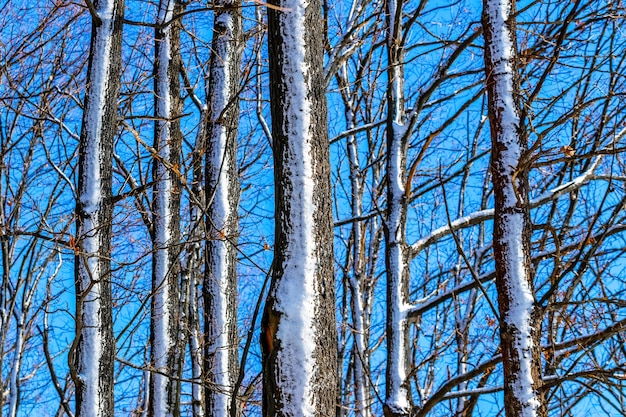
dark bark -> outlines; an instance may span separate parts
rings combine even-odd
[[[330,416],[335,414],[337,350],[333,267],[333,240],[330,175],[322,49],[323,22],[320,1],[279,1],[274,3],[280,10],[268,8],[270,75],[270,90],[275,171],[275,199],[276,221],[274,273],[262,323],[261,341],[263,352],[264,394],[264,416]]]
[[[528,138],[521,118],[519,77],[517,73],[517,54],[515,30],[515,2],[511,0],[490,1],[484,0],[483,27],[485,42],[485,69],[487,77],[488,111],[491,128],[492,149],[491,168],[495,207],[493,241],[500,320],[500,343],[502,352],[504,375],[504,402],[507,417],[538,416],[547,415],[544,398],[541,389],[541,312],[535,303],[530,246],[531,227],[528,182],[529,164],[527,160],[528,148]]]
[[[112,161],[113,145],[118,126],[118,100],[120,85],[122,25],[124,9],[124,0],[97,0],[93,3],[99,18],[92,18],[92,32],[87,77],[87,88],[79,147],[78,198],[76,204],[76,242],[69,242],[75,251],[76,315],[76,338],[70,350],[68,359],[73,380],[76,387],[76,417],[113,416],[114,404],[114,362],[116,349],[112,323],[111,267],[110,260],[112,217]],[[110,16],[106,13],[110,7]]]
[[[203,292],[205,307],[205,377],[208,385],[217,388],[206,390],[206,415],[229,415],[233,417],[239,415],[237,393],[233,391],[239,372],[238,352],[237,291],[237,246],[239,229],[238,212],[240,193],[240,185],[237,164],[237,147],[241,53],[243,49],[241,7],[240,0],[215,3],[223,8],[216,11],[214,20],[212,50],[208,83],[208,107],[206,133],[206,194],[208,208],[206,220],[206,261]]]
[[[150,381],[150,394],[149,416],[161,417],[163,410],[166,416],[180,416],[180,393],[184,348],[179,341],[181,314],[179,281],[180,269],[180,214],[181,176],[180,176],[182,136],[179,117],[182,113],[182,101],[180,97],[180,19],[170,23],[171,17],[182,11],[183,6],[175,0],[160,0],[158,23],[167,25],[155,28],[155,56],[154,75],[155,101],[154,148],[158,155],[153,161],[154,199],[152,205],[153,218],[152,225],[153,252],[152,285],[153,289],[151,327],[151,364],[157,368]],[[164,335],[157,331],[157,327],[165,328],[167,340],[166,352],[156,352],[156,346],[164,342]],[[167,378],[164,399],[157,393],[160,378]],[[156,366],[163,359],[165,366]],[[166,12],[169,2],[172,12]],[[158,324],[163,318],[168,323]]]

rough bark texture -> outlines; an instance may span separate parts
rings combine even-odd
[[[93,3],[98,16],[92,18],[92,31],[87,80],[87,88],[79,148],[78,200],[76,206],[77,225],[75,247],[76,317],[76,337],[68,358],[76,390],[76,417],[113,416],[114,404],[114,360],[116,351],[112,325],[111,275],[110,255],[112,214],[113,205],[111,199],[113,141],[117,131],[117,103],[120,86],[122,24],[124,8],[123,0],[98,0]]]
[[[192,158],[193,181],[191,187],[191,192],[195,201],[190,201],[190,220],[188,242],[186,251],[184,269],[183,273],[188,281],[188,313],[187,317],[188,333],[192,379],[192,399],[193,417],[204,417],[206,413],[204,378],[204,353],[203,332],[201,328],[202,317],[199,301],[202,294],[200,289],[204,280],[205,248],[204,239],[205,235],[204,218],[205,197],[204,188],[204,158],[206,138],[204,133],[206,129],[200,129],[196,138]],[[206,108],[202,113],[201,121],[206,119]]]
[[[235,0],[215,3],[223,8],[217,10],[215,16],[210,71],[208,83],[208,111],[206,163],[206,192],[208,208],[206,222],[207,238],[204,286],[205,316],[205,373],[208,384],[217,388],[206,390],[206,415],[235,416],[239,415],[234,386],[238,376],[237,267],[237,245],[239,229],[238,214],[240,187],[237,165],[237,144],[241,53],[243,48],[241,10],[241,1]]]
[[[263,318],[261,339],[264,363],[264,416],[330,416],[335,414],[337,350],[333,263],[333,237],[329,159],[323,67],[321,3],[317,0],[306,2],[286,0],[274,3],[282,9],[268,9],[272,123],[276,191],[275,195],[276,225],[274,274]]]
[[[405,309],[409,302],[409,250],[406,240],[406,227],[408,198],[405,188],[408,145],[405,123],[404,98],[404,53],[402,37],[402,3],[395,0],[386,0],[388,66],[386,143],[387,147],[386,175],[387,185],[387,204],[385,224],[385,250],[387,277],[387,319],[386,323],[387,347],[386,394],[384,409],[385,416],[408,416],[410,409],[410,398],[406,383],[410,365],[409,350],[409,327]]]
[[[167,25],[155,28],[155,132],[154,147],[157,153],[153,168],[154,189],[152,233],[154,251],[153,256],[151,342],[151,363],[156,371],[150,380],[149,417],[180,416],[180,381],[183,351],[180,347],[179,338],[180,309],[179,302],[180,244],[180,203],[181,185],[179,168],[182,137],[178,117],[183,109],[180,97],[179,68],[179,22],[169,23],[181,6],[174,0],[160,0],[158,25]]]
[[[528,165],[524,159],[528,152],[527,137],[520,115],[519,79],[516,66],[515,2],[511,0],[484,0],[483,23],[485,43],[485,67],[487,79],[489,117],[491,126],[492,152],[491,168],[493,183],[495,206],[493,245],[496,267],[496,281],[500,318],[500,334],[504,373],[505,409],[507,417],[547,416],[541,388],[540,312],[535,303],[530,252],[530,237],[532,230],[528,197]]]

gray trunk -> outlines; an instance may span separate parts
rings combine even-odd
[[[206,152],[206,196],[208,209],[206,219],[206,262],[203,291],[205,306],[205,377],[208,384],[215,388],[206,390],[206,415],[238,416],[237,393],[233,391],[238,375],[237,269],[237,246],[239,229],[238,214],[240,187],[237,165],[237,142],[239,111],[239,96],[241,55],[243,47],[241,9],[241,1],[219,1],[217,4],[224,8],[215,12],[213,39],[208,86],[208,114]]]
[[[173,16],[181,11],[181,6],[174,0],[161,0],[157,21],[160,26],[155,29],[155,64],[154,68],[155,104],[155,127],[154,148],[158,156],[153,161],[153,178],[154,182],[152,210],[153,214],[152,229],[153,246],[151,336],[151,365],[156,369],[150,380],[149,417],[180,416],[180,380],[184,350],[180,347],[179,335],[181,315],[179,282],[180,266],[180,207],[181,181],[179,169],[182,137],[178,117],[182,111],[179,80],[179,42],[180,21],[170,22]]]
[[[124,8],[124,0],[96,0],[94,4],[94,14],[92,18],[92,31],[87,80],[87,88],[79,148],[78,200],[76,206],[77,225],[75,246],[76,318],[76,338],[71,348],[68,359],[76,389],[76,417],[113,416],[114,404],[113,388],[115,348],[112,324],[111,277],[110,254],[112,214],[111,187],[113,141],[117,131],[117,103],[120,86],[122,24]]]
[[[386,396],[384,410],[386,417],[408,416],[410,408],[410,397],[406,379],[408,375],[410,362],[409,351],[409,324],[404,311],[409,302],[409,250],[406,240],[407,207],[408,201],[406,189],[408,140],[406,133],[406,118],[404,108],[404,49],[402,37],[402,3],[395,0],[386,0],[387,30],[387,51],[388,65],[386,142],[387,146],[386,164],[387,202],[385,225],[385,258],[387,273],[387,320],[386,333],[387,351]]]

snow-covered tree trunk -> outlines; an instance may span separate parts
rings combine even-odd
[[[150,397],[149,416],[154,417],[180,416],[180,375],[179,326],[180,315],[179,304],[180,202],[180,179],[178,170],[180,154],[180,130],[176,120],[181,111],[179,95],[178,68],[175,60],[178,56],[178,32],[171,21],[175,12],[176,0],[160,0],[155,35],[155,125],[153,178],[154,176],[152,233],[153,245],[153,260],[152,283],[153,288],[151,318],[151,363],[155,371],[150,380]]]
[[[216,8],[207,95],[208,109],[206,164],[206,195],[208,211],[205,223],[207,236],[205,277],[204,282],[205,318],[205,379],[212,388],[206,391],[206,413],[210,416],[236,416],[238,407],[233,398],[238,393],[232,392],[238,376],[237,270],[238,212],[240,186],[237,165],[237,141],[239,110],[239,86],[241,55],[243,47],[241,12],[241,1],[221,0],[215,3]]]
[[[24,324],[23,316],[20,314],[16,321],[15,350],[15,358],[11,366],[9,382],[9,410],[8,417],[16,417],[17,415],[19,399],[20,394],[19,389],[19,373],[22,362],[24,339]]]
[[[402,35],[402,3],[395,0],[386,0],[388,65],[386,142],[387,146],[386,178],[387,182],[387,203],[385,227],[387,282],[387,321],[386,325],[387,357],[385,416],[409,416],[410,408],[410,399],[406,381],[410,364],[409,351],[409,326],[406,314],[409,304],[409,250],[406,240],[407,198],[405,187],[407,155],[406,119],[404,108],[404,55]]]
[[[354,399],[355,417],[369,417],[370,413],[369,362],[369,353],[367,344],[369,332],[369,312],[366,308],[365,291],[365,244],[366,246],[363,221],[353,221],[351,236],[352,242],[352,270],[348,278],[350,293],[354,343],[352,348],[354,357],[353,379],[354,383]],[[349,135],[347,139],[347,148],[350,170],[351,198],[351,213],[353,218],[357,219],[362,215],[363,185],[356,135]],[[350,131],[356,127],[354,120],[355,112],[351,101],[353,97],[348,80],[347,66],[344,62],[340,69],[339,82],[345,107],[346,131]]]
[[[524,160],[528,149],[527,136],[520,115],[519,96],[519,83],[516,65],[515,4],[514,0],[484,0],[483,23],[485,43],[485,69],[487,77],[488,109],[491,127],[492,149],[491,169],[494,192],[495,207],[493,244],[496,267],[496,281],[500,318],[500,333],[504,375],[505,409],[507,417],[545,416],[546,412],[541,387],[540,311],[535,304],[530,253],[530,237],[532,229],[528,196],[528,165]]]
[[[114,361],[116,349],[112,325],[112,316],[110,251],[112,212],[111,190],[113,141],[117,130],[117,103],[120,85],[122,24],[124,8],[124,0],[98,0],[93,3],[91,42],[87,77],[87,87],[79,148],[78,196],[76,210],[77,225],[75,250],[76,314],[76,338],[70,352],[69,360],[76,389],[76,417],[100,417],[113,416],[114,404]]]
[[[264,416],[335,416],[337,350],[333,263],[333,234],[330,179],[329,148],[327,133],[325,86],[323,73],[322,50],[323,23],[320,0],[282,0],[274,3],[277,8],[268,8],[270,75],[270,90],[276,187],[275,196],[276,221],[274,274],[262,322],[262,343],[264,362]]]
[[[202,368],[203,364],[203,357],[202,336],[200,328],[200,322],[199,305],[198,300],[200,296],[198,289],[201,282],[201,274],[194,271],[190,273],[189,311],[188,315],[189,331],[189,341],[190,357],[192,376],[192,405],[193,417],[203,417],[206,415],[204,401],[205,397],[205,393]],[[196,267],[201,270],[199,261],[200,257],[194,256],[190,263],[191,267]]]
[[[365,277],[365,243],[362,231],[363,227],[362,222],[356,221],[352,224],[353,248],[353,262],[349,285],[351,296],[351,307],[354,330],[354,386],[355,416],[360,417],[366,417],[370,416],[369,371],[369,354],[367,344],[369,329],[369,313],[365,308],[365,292],[363,288]],[[360,169],[355,135],[351,135],[348,139],[348,152],[350,163],[350,177],[352,192],[352,217],[359,218],[362,214],[362,187],[360,183]],[[351,117],[349,117],[348,129],[354,128]]]
[[[206,415],[205,409],[204,366],[204,342],[201,328],[202,314],[200,309],[199,300],[201,296],[200,289],[204,275],[205,252],[204,235],[205,237],[204,216],[205,199],[204,194],[204,175],[205,129],[200,127],[194,146],[192,160],[193,180],[191,188],[191,192],[194,197],[191,202],[188,243],[186,251],[183,272],[188,275],[189,283],[189,298],[187,319],[192,381],[192,407],[193,417],[202,417]],[[202,110],[201,120],[206,120],[207,110],[205,106]]]

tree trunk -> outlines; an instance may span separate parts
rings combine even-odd
[[[206,148],[205,128],[200,128],[194,146],[192,160],[193,182],[191,188],[192,200],[190,204],[189,241],[186,248],[184,271],[189,282],[188,299],[189,297],[187,321],[189,329],[188,333],[192,380],[192,409],[193,417],[204,417],[206,413],[204,378],[203,370],[205,361],[203,334],[201,327],[202,315],[199,302],[201,295],[200,290],[204,276],[205,255],[204,246],[205,237],[204,214],[205,201],[204,194],[204,156]],[[206,120],[208,109],[204,108],[201,113],[201,121]]]
[[[483,23],[485,43],[485,68],[487,77],[488,109],[491,127],[492,149],[491,170],[493,181],[495,208],[493,247],[496,266],[496,281],[500,318],[500,334],[504,373],[505,409],[507,417],[543,416],[547,415],[541,388],[540,311],[535,305],[530,252],[530,237],[532,229],[528,199],[528,164],[523,160],[527,153],[527,136],[520,116],[519,95],[519,82],[516,65],[515,2],[511,0],[484,0]]]
[[[205,317],[205,373],[208,384],[214,388],[206,391],[206,413],[210,416],[235,416],[239,415],[236,398],[237,392],[232,392],[238,376],[237,270],[238,214],[240,187],[237,165],[237,141],[239,110],[239,85],[242,43],[241,1],[234,0],[216,2],[216,8],[208,89],[208,112],[206,164],[206,194],[208,210],[205,223],[207,232],[206,263],[204,283]]]
[[[114,404],[114,360],[116,351],[112,325],[111,275],[110,256],[112,213],[113,205],[111,200],[113,143],[117,130],[117,106],[120,84],[122,26],[124,7],[124,0],[96,0],[92,20],[92,31],[87,80],[87,90],[80,138],[79,159],[78,198],[76,208],[77,225],[75,250],[76,314],[76,338],[70,351],[69,363],[76,388],[76,417],[100,417],[113,416]]]
[[[366,308],[367,303],[365,290],[366,240],[364,222],[360,221],[353,221],[351,230],[352,250],[352,259],[351,272],[348,277],[348,286],[350,293],[352,322],[354,342],[352,347],[354,358],[353,380],[354,384],[354,413],[356,417],[369,417],[371,413],[370,407],[371,403],[369,381],[369,351],[368,347],[370,310]],[[363,195],[364,188],[356,135],[349,135],[347,139],[347,152],[349,161],[351,193],[351,213],[353,218],[357,219],[362,215]],[[355,118],[356,114],[353,103],[354,97],[348,77],[347,63],[343,63],[340,68],[337,78],[345,108],[344,113],[346,121],[346,132],[356,128]]]
[[[387,28],[387,48],[388,52],[387,119],[386,133],[387,149],[386,175],[387,183],[387,204],[385,228],[385,247],[387,278],[387,321],[386,325],[387,347],[386,396],[384,410],[386,416],[408,416],[410,409],[410,399],[406,381],[410,364],[409,351],[409,326],[405,311],[409,304],[409,250],[406,240],[407,198],[405,187],[407,155],[408,151],[404,105],[404,55],[402,35],[402,3],[395,0],[386,0]]]
[[[262,342],[264,365],[264,416],[330,416],[335,414],[337,349],[333,265],[333,238],[329,160],[322,48],[323,23],[320,1],[284,0],[273,3],[281,9],[268,8],[271,107],[274,144],[276,229],[274,272],[262,323]]]
[[[180,202],[180,175],[178,171],[180,155],[181,137],[177,116],[181,113],[178,76],[179,70],[177,63],[179,44],[177,23],[171,23],[176,7],[176,0],[160,0],[155,37],[155,132],[154,147],[157,153],[154,158],[153,172],[154,188],[152,235],[153,243],[153,272],[152,283],[153,289],[151,327],[151,363],[155,371],[150,380],[150,399],[149,416],[154,417],[180,416],[180,390],[181,354],[178,341],[180,316],[179,306]]]

